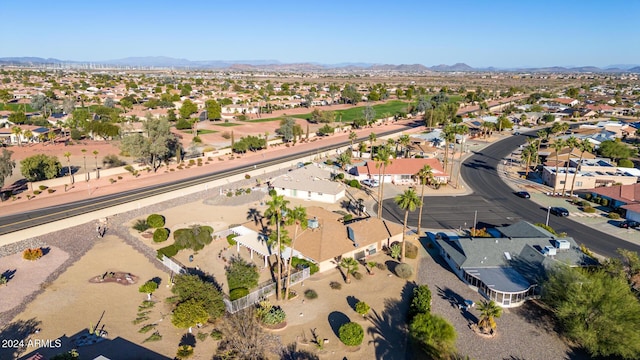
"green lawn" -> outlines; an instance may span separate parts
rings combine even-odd
[[[198,130],[198,135],[202,135],[209,134],[218,133],[219,131],[204,129]],[[192,133],[192,130],[190,129],[184,129],[186,130],[181,130],[182,132],[190,134]]]
[[[242,125],[242,124],[227,122],[216,122],[211,124],[213,125],[225,127],[229,127],[238,126]]]
[[[24,108],[25,104],[7,104],[5,108],[5,104],[0,103],[0,111],[6,110],[15,111],[19,109],[24,111]],[[26,112],[35,112],[36,110],[32,108],[30,104],[26,104]]]

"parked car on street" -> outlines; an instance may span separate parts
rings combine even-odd
[[[562,207],[551,207],[549,211],[550,211],[550,213],[556,216],[564,217],[569,216],[569,211],[566,209]]]
[[[526,191],[519,191],[515,193],[518,197],[529,199],[530,198],[530,194]]]
[[[379,185],[379,184],[378,180],[372,179],[364,179],[363,181],[362,179],[362,184],[373,188],[374,187],[378,187]]]
[[[636,228],[640,227],[640,222],[628,220],[627,220],[620,222],[618,226],[621,228]]]

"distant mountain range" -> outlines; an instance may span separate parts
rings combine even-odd
[[[499,68],[493,67],[475,68],[463,63],[457,63],[453,65],[442,64],[429,67],[419,64],[401,64],[345,63],[332,64],[306,63],[283,63],[276,60],[202,60],[196,61],[184,59],[160,56],[150,56],[146,57],[132,57],[95,62],[62,60],[51,58],[29,57],[6,57],[0,58],[0,65],[29,65],[33,66],[46,65],[63,65],[83,67],[92,66],[107,66],[130,67],[193,69],[226,69],[240,71],[307,71],[311,72],[328,71],[368,71],[417,73],[440,72],[532,72],[555,73],[616,73],[625,72],[640,73],[640,65],[632,64],[617,64],[601,68],[593,66],[567,67],[556,66],[548,67]]]

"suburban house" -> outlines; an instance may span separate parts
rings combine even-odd
[[[342,223],[343,215],[329,211],[322,207],[307,207],[307,213],[309,220],[309,227],[298,235],[295,245],[295,250],[300,252],[303,257],[318,264],[321,272],[335,268],[340,258],[352,257],[358,260],[366,258],[379,252],[384,247],[390,246],[393,242],[402,240],[402,225],[371,217],[349,221]],[[294,231],[293,226],[289,231],[290,236],[293,236]]]
[[[578,166],[579,158],[569,158],[569,169],[563,166],[566,160],[560,163],[556,175],[556,170],[555,166],[543,166],[542,179],[545,184],[556,189],[570,189],[573,182],[573,178],[576,177],[574,189],[590,189],[617,184],[630,185],[638,182],[638,176],[634,170],[630,168],[616,167],[606,159],[600,158],[589,159],[583,158],[582,163]],[[567,185],[565,186],[565,180]]]
[[[434,178],[437,183],[447,183],[450,176],[444,170],[442,165],[438,159],[432,158],[399,158],[392,159],[391,163],[385,169],[383,178],[382,176],[382,169],[379,165],[376,167],[376,161],[367,161],[365,165],[352,168],[351,172],[358,180],[371,179],[381,180],[387,183],[406,185],[413,185],[418,183],[417,174],[425,165],[429,165],[432,170]]]
[[[634,183],[636,184],[624,185],[619,185],[607,187],[602,187],[580,192],[583,197],[587,194],[591,194],[594,199],[596,197],[608,200],[608,206],[612,208],[620,208],[626,211],[626,219],[640,222],[640,183]]]
[[[454,232],[427,233],[430,240],[435,243],[442,257],[456,275],[473,289],[502,307],[516,307],[521,305],[527,300],[539,295],[538,281],[547,269],[555,265],[583,266],[594,265],[595,261],[582,252],[573,239],[569,237],[557,237],[546,230],[525,221],[510,225],[489,230],[492,237],[460,237]]]
[[[0,128],[0,143],[4,143],[10,145],[25,144],[33,142],[40,142],[40,137],[46,135],[51,129],[44,127],[37,126],[33,125],[16,125],[9,127],[8,121],[4,127]],[[14,133],[13,128],[16,127],[20,129],[20,133],[18,134]],[[27,136],[30,132],[32,136]]]
[[[276,178],[270,182],[270,186],[280,195],[293,198],[329,203],[335,203],[345,196],[346,187],[343,183],[330,180],[331,176],[330,172],[315,166],[307,166],[290,171],[286,174]]]

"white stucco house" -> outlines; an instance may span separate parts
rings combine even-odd
[[[310,165],[293,170],[271,181],[270,185],[278,194],[287,197],[327,203],[335,203],[345,196],[346,187],[343,183],[330,180],[331,173],[316,166]]]

